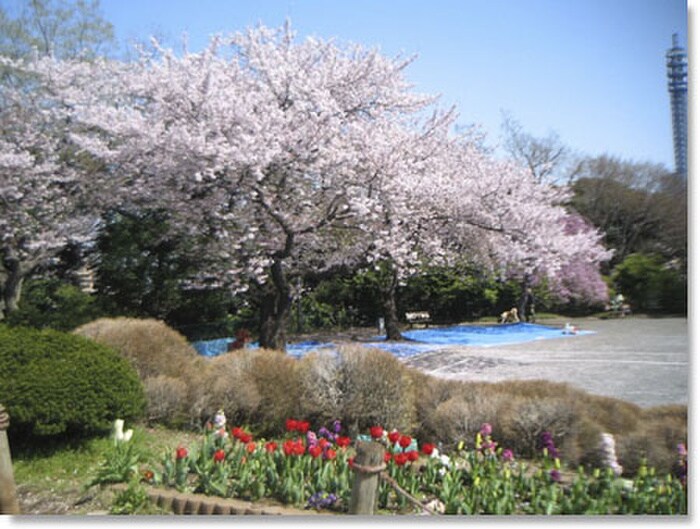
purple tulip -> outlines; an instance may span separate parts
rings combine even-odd
[[[307,445],[309,446],[313,446],[317,445],[318,441],[316,434],[312,431],[308,431],[307,434]]]
[[[335,439],[333,435],[327,428],[323,427],[321,427],[318,433],[320,437],[322,437],[326,438],[331,441]]]

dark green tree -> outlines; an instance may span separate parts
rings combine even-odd
[[[687,312],[687,302],[686,279],[680,271],[671,266],[659,255],[630,254],[613,270],[612,279],[617,291],[623,294],[631,305],[634,311],[650,313],[674,313],[678,314]]]
[[[103,314],[94,296],[80,290],[77,286],[56,278],[41,278],[28,281],[24,288],[24,294],[19,304],[19,308],[8,315],[7,323],[14,326],[18,325],[39,328],[50,328],[62,331],[69,331],[81,325],[98,318]]]
[[[678,202],[685,194],[683,190],[669,184],[669,173],[661,166],[651,164],[626,162],[609,156],[601,156],[585,160],[580,178],[573,184],[574,197],[571,206],[605,233],[605,245],[616,250],[609,265],[614,266],[624,260],[629,254],[637,252],[655,252],[663,245],[669,244],[663,229],[669,223],[664,219],[669,216],[675,217],[674,208],[684,209],[685,200]],[[677,232],[674,238],[677,245],[684,236]],[[666,189],[673,189],[671,196]]]
[[[169,314],[182,303],[184,283],[196,272],[196,257],[188,253],[185,239],[170,231],[167,214],[161,211],[130,212],[120,211],[107,214],[96,241],[96,285],[100,302],[109,313],[141,317],[152,317],[165,320]]]
[[[111,211],[105,216],[97,237],[92,258],[95,262],[97,298],[104,310],[110,314],[137,317],[151,317],[163,320],[189,337],[196,339],[225,333],[224,329],[204,329],[203,324],[219,325],[227,320],[230,314],[242,311],[245,307],[235,303],[227,289],[213,278],[206,276],[207,257],[199,251],[198,243],[190,237],[172,230],[165,211],[129,211]]]

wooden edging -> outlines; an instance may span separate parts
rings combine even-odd
[[[145,487],[147,493],[150,500],[161,509],[178,514],[192,515],[199,514],[244,515],[279,515],[306,516],[324,514],[313,510],[304,510],[288,507],[262,505],[242,500],[214,497],[201,494],[183,493],[169,489],[161,489],[150,487]],[[110,488],[117,492],[125,491],[129,486],[125,484],[113,484]]]

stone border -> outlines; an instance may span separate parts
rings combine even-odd
[[[304,510],[288,507],[256,504],[248,501],[195,494],[181,493],[175,490],[145,487],[147,493],[150,500],[159,507],[176,515],[220,514],[225,515],[279,515],[306,516],[331,513],[322,513],[312,510]],[[129,487],[125,484],[114,484],[110,488],[116,492],[123,492]]]

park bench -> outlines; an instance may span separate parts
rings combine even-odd
[[[609,317],[616,318],[620,318],[631,315],[632,311],[630,305],[626,304],[623,304],[618,307],[610,306],[606,306],[606,311]]]
[[[415,311],[413,312],[406,312],[405,317],[407,322],[412,329],[414,324],[423,323],[426,328],[431,321],[431,317],[428,311]]]

